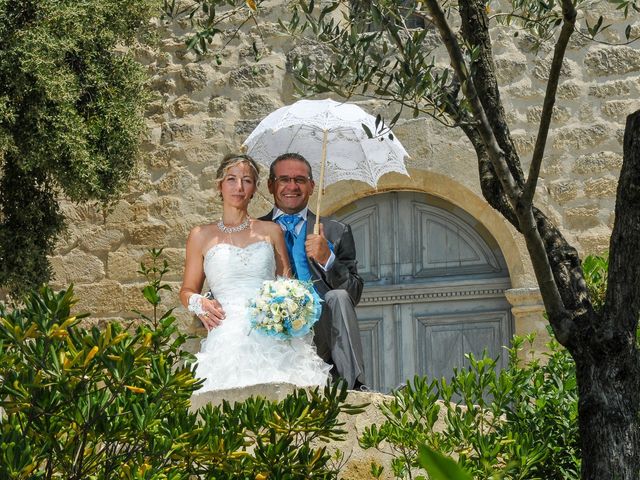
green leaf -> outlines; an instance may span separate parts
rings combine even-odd
[[[370,129],[367,125],[363,124],[361,124],[362,127],[366,134],[368,138],[373,138],[373,135]]]
[[[155,306],[159,304],[160,300],[160,298],[155,288],[151,285],[147,285],[142,291],[144,298],[150,303]]]
[[[443,455],[433,450],[425,445],[419,445],[418,461],[421,467],[425,469],[433,480],[473,480],[471,475],[450,458]]]

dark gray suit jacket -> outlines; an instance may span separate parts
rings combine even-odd
[[[319,294],[323,297],[330,290],[342,289],[347,292],[356,306],[360,300],[364,282],[357,272],[357,266],[355,244],[350,226],[330,218],[322,217],[320,222],[323,226],[325,236],[333,245],[333,250],[335,257],[334,263],[326,273],[316,262],[310,260],[309,263],[314,283]],[[316,215],[308,210],[307,219],[307,234],[313,233],[313,227],[316,221]],[[272,221],[273,211],[266,215],[259,220]]]

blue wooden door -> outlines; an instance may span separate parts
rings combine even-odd
[[[467,213],[446,202],[423,193],[405,192],[391,192],[362,199],[338,211],[336,217],[351,225],[356,243],[359,272],[365,280],[363,298],[357,310],[364,351],[367,383],[377,390],[387,392],[415,375],[425,375],[431,378],[450,377],[454,368],[466,366],[465,354],[470,352],[479,357],[485,350],[493,357],[500,357],[499,366],[506,364],[502,346],[508,344],[513,331],[510,307],[503,292],[511,286],[504,259],[495,241],[487,231]]]

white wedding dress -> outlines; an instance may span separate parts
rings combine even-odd
[[[329,375],[330,366],[318,356],[312,342],[312,333],[305,337],[282,340],[264,335],[250,328],[247,310],[248,301],[256,296],[264,280],[275,279],[275,260],[273,247],[268,241],[258,241],[244,248],[222,243],[214,246],[205,254],[204,269],[209,287],[217,300],[221,303],[226,315],[220,326],[211,330],[202,342],[201,351],[196,354],[197,360],[196,377],[206,381],[196,393],[240,387],[264,383],[289,383],[299,386],[325,385]]]

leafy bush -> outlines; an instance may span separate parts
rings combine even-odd
[[[153,266],[141,268],[150,282],[143,293],[155,308],[153,317],[142,317],[139,326],[126,328],[113,322],[103,329],[83,327],[81,321],[86,315],[72,316],[73,289],[55,293],[47,286],[30,295],[24,306],[10,311],[0,305],[0,413],[0,471],[0,479],[92,479],[289,478],[334,478],[339,468],[322,444],[322,440],[342,438],[341,423],[336,419],[341,412],[356,413],[361,409],[344,403],[347,389],[342,385],[309,392],[301,388],[279,403],[253,397],[235,405],[208,406],[190,412],[190,395],[201,386],[188,363],[193,357],[181,349],[187,337],[177,331],[171,309],[158,318],[157,313],[161,291],[170,288],[161,282],[168,266],[157,266],[161,251],[153,251]]]
[[[508,367],[496,374],[496,361],[486,357],[478,359],[469,354],[470,367],[466,370],[457,370],[451,381],[435,381],[428,383],[425,379],[417,377],[403,389],[394,393],[393,399],[386,403],[382,410],[386,420],[382,425],[367,428],[360,441],[364,448],[382,448],[383,441],[390,446],[394,455],[392,462],[394,475],[398,478],[412,478],[419,466],[418,449],[424,445],[458,459],[458,463],[475,478],[536,479],[578,479],[580,469],[577,417],[577,389],[574,364],[567,352],[552,340],[544,363],[534,359],[525,364],[517,355],[527,341],[532,344],[532,338],[524,339],[516,337],[510,350]],[[444,430],[438,432],[436,425],[439,415],[444,417]]]
[[[144,84],[149,80],[145,67],[135,60],[131,46],[150,39],[149,20],[160,12],[158,0],[93,0],[87,1],[0,1],[0,198],[0,285],[15,294],[21,294],[47,280],[51,273],[47,255],[51,255],[58,235],[64,229],[65,219],[58,202],[61,197],[74,202],[97,202],[104,204],[114,201],[125,189],[134,172],[140,153],[140,143],[146,130],[143,113],[151,96]]]

